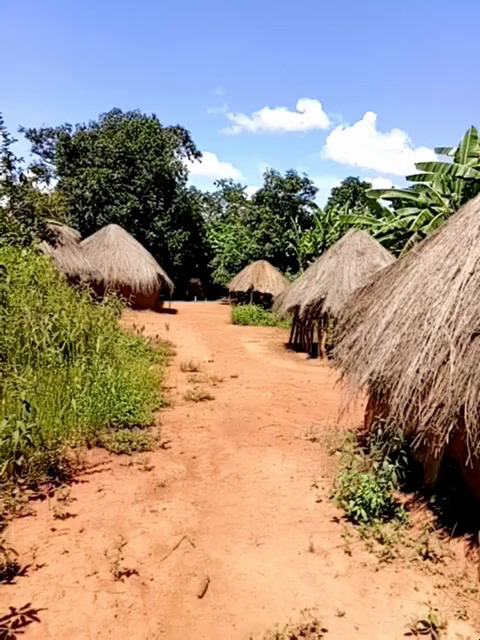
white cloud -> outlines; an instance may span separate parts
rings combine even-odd
[[[216,179],[227,179],[242,180],[243,176],[241,172],[229,162],[224,162],[219,160],[215,153],[209,152],[202,152],[202,156],[201,160],[187,161],[186,165],[189,171],[190,175],[206,177]]]
[[[226,93],[225,89],[224,89],[221,87],[216,87],[213,91],[212,93],[215,95],[220,96],[224,96]]]
[[[327,137],[323,151],[325,158],[344,164],[371,169],[379,172],[402,176],[408,175],[416,172],[415,162],[435,160],[436,156],[432,149],[425,147],[414,147],[407,133],[397,128],[384,133],[378,131],[376,127],[377,115],[373,112],[366,112],[362,119],[350,126],[342,124],[336,127]]]
[[[259,186],[255,186],[251,185],[253,186],[248,186],[245,188],[245,192],[248,197],[251,198],[260,188]]]
[[[366,177],[362,179],[371,184],[373,189],[385,189],[398,188],[389,178],[379,176],[375,177]]]
[[[251,116],[240,113],[228,113],[227,116],[232,125],[224,130],[223,133],[237,134],[242,132],[261,133],[274,133],[301,132],[316,129],[327,129],[330,125],[329,117],[324,111],[322,105],[318,100],[307,98],[300,98],[296,104],[296,110],[292,111],[283,106],[271,108],[267,106],[255,112]]]
[[[224,114],[228,112],[228,106],[225,102],[224,104],[218,106],[210,107],[207,108],[207,113],[211,115],[217,115]]]

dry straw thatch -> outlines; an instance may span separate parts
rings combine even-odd
[[[317,266],[310,279],[309,288],[300,305],[300,318],[312,320],[318,318],[323,314],[327,314],[332,317],[337,317],[350,295],[378,272],[394,262],[395,258],[381,245],[366,232],[361,230],[350,230],[342,238],[319,258]]]
[[[96,272],[92,280],[92,287],[101,295],[108,291],[114,291],[119,293],[129,300],[133,306],[144,307],[155,307],[160,292],[166,292],[169,296],[173,292],[174,286],[170,278],[154,258],[137,240],[121,227],[115,224],[110,224],[96,232],[81,242],[81,247],[85,256]]]
[[[335,317],[353,291],[364,284],[374,274],[395,261],[394,257],[365,231],[359,230],[350,230],[340,240],[312,263],[298,279],[291,284],[285,294],[275,300],[274,309],[278,314],[283,316],[297,309],[302,320],[311,320],[325,313]]]
[[[81,235],[78,231],[66,225],[51,220],[47,225],[47,227],[54,237],[55,244],[43,240],[39,245],[39,249],[46,255],[51,257],[54,261],[58,269],[71,281],[80,281],[90,279],[92,272],[92,267],[86,258],[80,246]]]
[[[264,260],[260,260],[250,264],[240,271],[231,281],[228,286],[229,293],[232,295],[243,294],[259,294],[262,296],[268,296],[275,297],[284,291],[289,283],[286,277],[268,261]]]
[[[438,459],[443,452],[458,458],[465,469],[472,461],[479,471],[480,457],[480,195],[463,207],[440,229],[395,263],[379,274],[377,278],[355,293],[341,314],[337,330],[336,359],[347,381],[356,389],[366,389],[405,434],[413,437],[413,445],[425,450],[428,456]],[[454,446],[456,453],[449,451]]]

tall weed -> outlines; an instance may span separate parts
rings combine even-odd
[[[144,426],[151,423],[154,411],[162,401],[159,392],[166,355],[152,348],[143,338],[128,333],[119,328],[118,320],[121,307],[115,299],[93,305],[88,292],[70,288],[47,258],[29,250],[0,247],[0,481],[22,477],[35,481],[46,475],[57,473],[62,464],[67,446],[96,444],[103,429]]]

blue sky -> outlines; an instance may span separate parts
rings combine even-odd
[[[50,125],[88,120],[113,107],[155,112],[164,124],[180,123],[189,129],[198,147],[207,153],[203,163],[193,168],[192,182],[207,189],[215,177],[238,177],[251,188],[261,183],[261,171],[268,165],[283,171],[290,168],[308,172],[321,188],[320,200],[325,198],[332,184],[349,174],[402,184],[402,176],[412,168],[414,161],[433,157],[433,146],[455,144],[471,124],[479,125],[480,84],[478,80],[478,30],[480,10],[479,0],[425,0],[420,3],[409,0],[340,0],[335,3],[318,0],[244,0],[238,3],[215,0],[172,2],[156,0],[82,0],[0,0],[0,108],[11,131],[22,125]]]

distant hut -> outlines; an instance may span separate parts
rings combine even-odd
[[[91,285],[97,295],[102,296],[108,292],[116,292],[126,299],[130,305],[136,308],[156,308],[162,305],[161,296],[171,296],[174,286],[170,278],[149,252],[134,238],[121,227],[115,224],[111,224],[104,227],[81,242],[81,247],[86,258],[95,270],[94,275],[91,280]]]
[[[356,289],[364,284],[376,273],[394,262],[394,257],[365,231],[359,230],[350,230],[340,240],[317,259],[289,288],[283,298],[275,302],[274,309],[282,317],[288,313],[293,313],[292,328],[288,345],[298,350],[309,352],[313,355],[325,356],[331,328],[347,299]]]
[[[480,195],[463,207],[441,228],[355,293],[343,309],[339,318],[335,356],[346,380],[355,389],[368,391],[370,397],[366,413],[366,426],[370,428],[379,417],[385,419],[387,428],[400,431],[408,439],[417,458],[424,464],[426,482],[434,482],[437,478],[442,460],[447,457],[456,461],[468,485],[480,500]]]
[[[86,258],[80,246],[81,235],[78,231],[64,224],[55,221],[51,221],[46,225],[52,236],[52,241],[42,241],[39,245],[40,251],[46,255],[51,257],[60,272],[64,274],[71,283],[76,283],[87,280],[91,277],[92,267]]]
[[[232,300],[237,303],[255,303],[267,307],[271,307],[273,299],[285,290],[289,283],[285,276],[269,262],[265,260],[260,260],[250,264],[240,271],[231,281],[228,286],[229,295]]]

